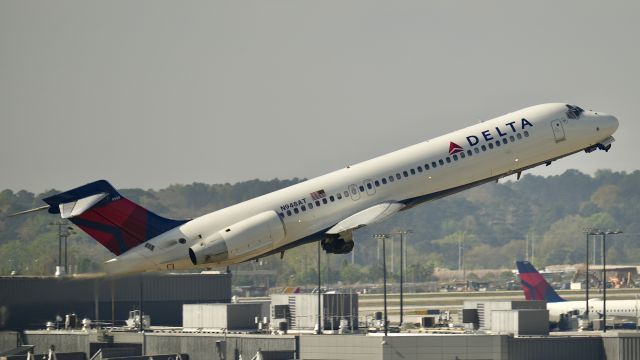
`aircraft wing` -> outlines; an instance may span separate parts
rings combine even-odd
[[[335,225],[326,232],[328,234],[338,234],[347,231],[357,229],[361,227],[383,221],[389,217],[403,209],[405,205],[398,202],[384,202],[368,208],[348,217]]]

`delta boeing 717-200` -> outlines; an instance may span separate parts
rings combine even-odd
[[[121,196],[107,181],[101,180],[43,199],[49,212],[69,220],[117,256],[105,263],[107,274],[121,274],[162,270],[175,270],[199,267],[221,267],[267,256],[304,244],[319,241],[326,252],[340,254],[350,252],[354,246],[353,231],[361,227],[379,222],[399,212],[425,202],[453,194],[472,187],[514,174],[519,178],[521,171],[582,151],[609,150],[618,124],[617,117],[562,103],[553,103],[529,107],[384,155],[300,183],[190,220],[171,220],[155,214]]]

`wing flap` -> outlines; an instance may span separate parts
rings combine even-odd
[[[383,221],[403,209],[405,205],[398,202],[384,202],[368,208],[348,217],[335,225],[326,232],[328,234],[338,234],[349,230],[353,230],[368,225]]]

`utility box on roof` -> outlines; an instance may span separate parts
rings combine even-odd
[[[183,305],[183,328],[190,328],[223,329],[232,330],[243,330],[254,329],[258,326],[255,323],[255,317],[262,317],[262,303],[226,303],[224,304],[187,304]]]
[[[548,310],[535,309],[531,310],[521,309],[516,310],[495,310],[491,312],[491,331],[498,333],[506,333],[514,335],[549,335],[549,317]]]
[[[307,330],[314,329],[318,321],[318,294],[275,294],[271,296],[271,318],[273,323],[279,320],[286,321],[289,329]],[[349,328],[353,330],[358,328],[358,294],[325,293],[320,295],[321,301],[321,310],[322,326],[323,330],[338,330],[341,324],[347,324]]]
[[[502,310],[542,310],[547,311],[546,317],[548,322],[548,312],[546,309],[546,301],[513,300],[515,301],[464,301],[464,309],[477,309],[478,322],[479,330],[486,330],[493,331],[492,322],[492,312]]]

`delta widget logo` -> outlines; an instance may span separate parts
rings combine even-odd
[[[462,147],[457,144],[453,142],[450,142],[449,149],[449,155],[453,155],[464,151]]]

